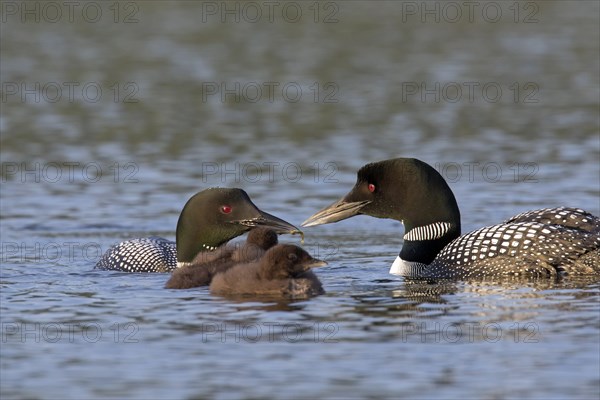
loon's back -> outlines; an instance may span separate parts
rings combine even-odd
[[[530,211],[515,216],[500,224],[482,228],[459,237],[446,245],[430,265],[420,267],[419,275],[432,278],[474,278],[484,276],[499,276],[516,275],[534,277],[550,277],[562,275],[579,275],[600,273],[600,219],[580,209],[561,207]]]
[[[177,263],[176,246],[174,242],[158,237],[149,237],[128,240],[120,243],[110,248],[101,258],[95,266],[96,269],[105,270],[111,270],[127,272],[169,272],[173,270],[177,267]]]

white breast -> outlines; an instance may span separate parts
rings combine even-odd
[[[389,271],[390,274],[404,276],[408,277],[413,276],[418,276],[420,270],[427,266],[422,263],[406,261],[397,256],[391,267]]]

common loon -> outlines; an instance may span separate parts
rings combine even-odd
[[[215,275],[226,271],[237,264],[251,262],[259,260],[269,248],[275,246],[278,242],[277,234],[272,230],[267,228],[259,227],[251,230],[248,234],[246,242],[242,245],[238,244],[234,245],[224,245],[212,252],[200,252],[189,265],[174,270],[165,287],[169,289],[184,289],[202,286],[208,286]]]
[[[298,246],[286,244],[280,244],[268,250],[260,260],[252,263],[239,264],[223,273],[218,274],[214,277],[210,286],[210,293],[220,295],[246,295],[284,297],[293,298],[315,296],[325,293],[319,280],[310,269],[326,265],[325,262],[314,258]]]
[[[190,264],[199,253],[213,251],[226,242],[256,227],[267,227],[280,234],[289,233],[301,233],[298,228],[283,220],[260,210],[254,205],[245,191],[235,188],[210,188],[193,195],[185,205],[179,217],[176,232],[176,242],[157,237],[139,238],[122,242],[110,248],[100,259],[95,268],[103,270],[113,270],[129,272],[168,272]]]
[[[393,219],[403,222],[405,230],[403,246],[389,273],[412,278],[451,278],[460,279],[503,276],[552,277],[568,275],[600,274],[600,219],[583,210],[563,207],[542,209],[519,214],[500,224],[482,228],[461,236],[460,213],[455,197],[443,177],[431,166],[417,159],[399,158],[367,164],[358,171],[356,184],[345,197],[311,216],[301,225],[306,227],[335,222],[360,214]]]

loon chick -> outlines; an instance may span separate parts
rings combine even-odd
[[[356,184],[345,197],[313,215],[304,222],[301,226],[312,226],[339,221],[360,214],[393,219],[403,222],[405,230],[403,246],[389,273],[412,278],[452,278],[459,279],[513,275],[533,277],[553,277],[568,275],[600,274],[600,219],[580,209],[562,207],[537,210],[520,214],[500,224],[482,228],[461,236],[460,213],[455,197],[443,177],[431,166],[417,159],[399,158],[367,164],[358,171]]]
[[[315,296],[325,293],[319,280],[310,269],[326,265],[325,262],[314,258],[298,246],[286,244],[280,244],[267,251],[261,259],[253,263],[239,264],[223,273],[218,274],[214,277],[210,286],[211,293],[221,295],[249,295],[287,297],[293,298]]]
[[[211,252],[228,241],[256,227],[262,226],[273,229],[277,233],[299,233],[298,228],[283,220],[260,210],[254,205],[245,191],[235,188],[210,188],[193,195],[185,205],[179,217],[176,232],[176,243],[162,238],[154,237],[134,239],[122,242],[110,248],[100,259],[95,268],[105,270],[114,270],[128,272],[168,272],[192,263],[195,257],[200,253]]]
[[[191,264],[174,270],[170,278],[166,283],[165,288],[172,289],[184,289],[210,285],[212,279],[216,274],[225,272],[236,264],[256,261],[262,257],[267,250],[278,243],[277,234],[271,229],[259,227],[251,230],[248,234],[246,243],[240,246],[226,245],[220,247],[213,252],[201,252],[194,259]]]

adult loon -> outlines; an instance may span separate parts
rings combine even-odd
[[[258,227],[251,230],[248,234],[246,243],[233,245],[224,245],[212,252],[200,252],[189,265],[174,270],[170,278],[167,282],[164,288],[173,289],[184,289],[210,285],[212,279],[216,274],[225,272],[236,264],[251,262],[259,260],[267,250],[276,245],[278,242],[277,234],[271,229],[262,227]]]
[[[533,277],[554,277],[566,275],[600,274],[600,219],[580,209],[562,207],[537,210],[519,214],[500,224],[482,228],[461,236],[460,213],[454,195],[442,176],[431,166],[417,159],[399,158],[367,164],[358,171],[356,184],[345,197],[311,216],[301,225],[306,227],[335,222],[360,214],[402,221],[405,229],[403,246],[389,273],[412,278],[451,278],[460,279],[514,275]]]
[[[176,242],[157,237],[140,238],[122,242],[110,248],[100,259],[95,268],[105,270],[115,270],[129,272],[167,272],[190,264],[199,253],[213,251],[228,241],[256,227],[267,227],[280,234],[287,233],[301,233],[298,228],[283,220],[260,210],[254,205],[245,191],[235,188],[209,188],[194,195],[186,203],[179,217],[176,232]]]
[[[268,250],[263,257],[253,263],[239,264],[225,272],[218,274],[214,277],[210,286],[210,292],[219,295],[239,295],[270,296],[296,298],[313,296],[324,294],[321,283],[316,276],[310,269],[326,265],[325,262],[314,258],[298,246],[286,244],[279,244]]]

